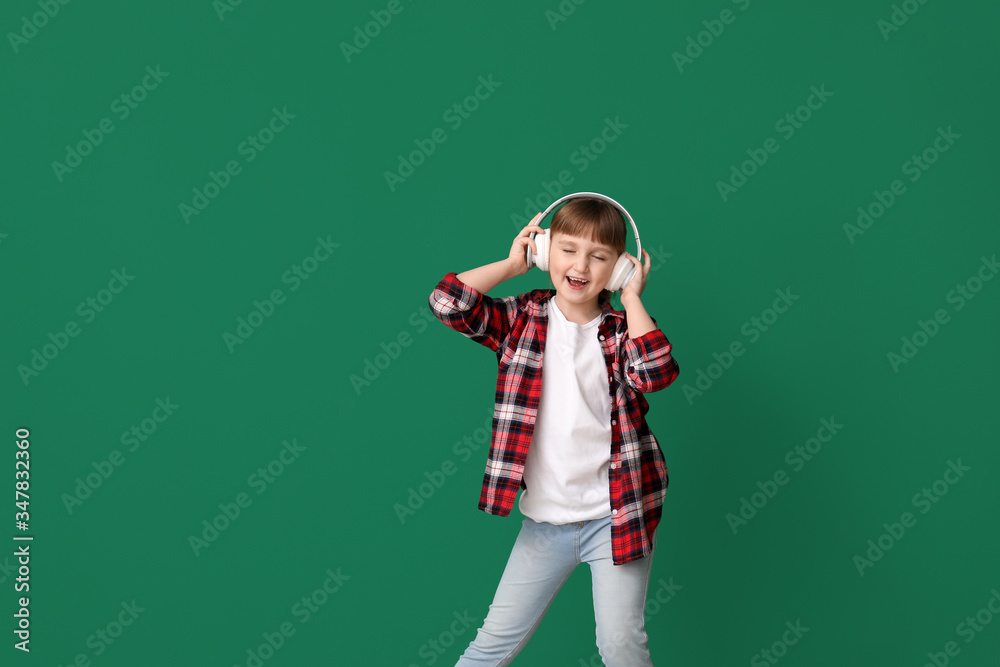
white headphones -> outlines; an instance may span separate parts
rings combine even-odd
[[[615,206],[630,222],[634,231],[637,249],[636,257],[642,258],[641,244],[638,231],[634,221],[628,212],[616,201],[602,194],[591,192],[578,192],[560,198],[550,204],[537,221],[540,223],[559,204],[569,199],[587,197],[599,199]],[[616,291],[624,288],[635,274],[635,265],[624,252],[619,255],[605,290]],[[529,269],[536,264],[542,271],[548,271],[549,263],[550,233],[539,235],[532,231],[529,238],[533,239],[538,251],[536,256],[528,245],[526,251],[527,265]]]

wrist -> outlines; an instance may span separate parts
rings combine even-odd
[[[503,276],[502,281],[505,281],[517,276],[522,272],[516,261],[509,257],[501,261]]]

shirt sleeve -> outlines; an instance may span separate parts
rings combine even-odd
[[[456,272],[449,272],[439,282],[429,297],[429,304],[433,314],[444,324],[496,352],[503,344],[510,332],[516,317],[519,297],[492,298],[482,293],[458,279]]]
[[[626,336],[623,345],[625,360],[624,368],[626,383],[638,392],[647,393],[664,389],[672,383],[679,374],[679,366],[672,354],[672,346],[662,331],[657,328],[633,339]]]

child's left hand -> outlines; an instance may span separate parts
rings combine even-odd
[[[644,264],[640,262],[638,258],[626,252],[628,259],[633,262],[636,268],[635,273],[623,290],[621,290],[620,297],[623,307],[627,307],[628,302],[634,298],[638,299],[646,286],[647,279],[651,266],[649,253],[644,248],[642,252],[644,260]]]

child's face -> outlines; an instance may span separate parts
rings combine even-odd
[[[619,255],[613,248],[590,239],[557,232],[552,234],[550,241],[549,262],[549,275],[559,295],[566,303],[596,307],[598,298],[609,280]],[[570,279],[571,277],[580,279],[587,282],[581,283]]]

